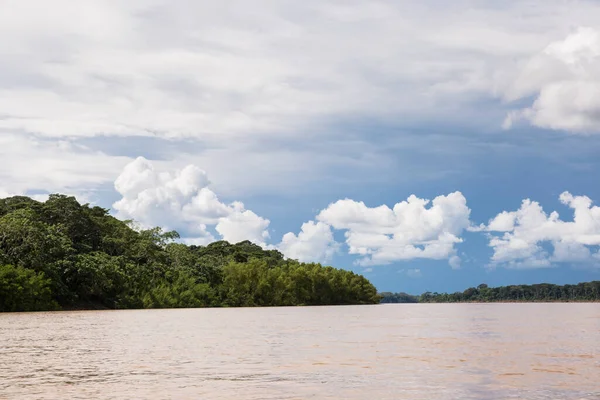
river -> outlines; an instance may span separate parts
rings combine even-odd
[[[412,304],[330,307],[96,311],[0,314],[0,399],[420,399],[600,399],[600,304]]]

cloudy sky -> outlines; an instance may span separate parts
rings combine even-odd
[[[85,0],[69,1],[0,0],[0,195],[66,193],[110,209],[119,217],[135,219],[140,225],[177,229],[187,243],[205,244],[222,238],[234,242],[247,239],[304,261],[319,261],[363,273],[381,290],[412,292],[460,290],[484,282],[493,285],[542,282],[569,283],[600,278],[600,190],[600,2],[575,0],[441,1],[312,0],[298,1]]]

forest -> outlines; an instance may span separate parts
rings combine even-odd
[[[381,303],[415,303],[419,302],[419,297],[402,292],[399,293],[385,292],[380,293],[381,299]]]
[[[462,292],[450,293],[436,293],[427,292],[415,297],[404,293],[391,293],[387,292],[381,293],[381,303],[446,303],[469,302],[573,302],[600,301],[600,280],[572,285],[558,285],[545,283],[529,285],[515,285],[496,287],[489,287],[485,284],[469,288]]]
[[[80,203],[73,197],[53,193],[44,203],[21,195],[0,200],[0,311],[35,311],[69,309],[102,309],[275,306],[366,304],[379,303],[380,299],[375,287],[364,277],[347,270],[287,259],[278,250],[266,250],[248,241],[232,244],[221,240],[205,246],[178,244],[179,234],[174,231],[164,231],[160,228],[135,229],[132,221],[122,221],[110,215],[109,210]]]
[[[574,285],[558,285],[545,283],[529,285],[515,285],[495,287],[490,287],[486,284],[482,284],[476,287],[469,288],[462,292],[458,292],[450,294],[444,293],[433,293],[427,292],[419,296],[419,302],[425,303],[434,302],[549,302],[596,301],[600,301],[600,281],[594,281],[581,283]]]

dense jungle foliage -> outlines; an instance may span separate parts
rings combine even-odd
[[[54,194],[44,203],[22,196],[0,199],[0,311],[30,311],[69,308],[159,308],[182,307],[328,305],[377,303],[380,299],[374,286],[365,278],[350,271],[287,259],[277,250],[266,250],[248,241],[232,244],[222,241],[203,246],[188,246],[174,241],[180,236],[175,232],[164,232],[159,228],[144,230],[133,229],[130,222],[117,220],[104,208],[79,204],[74,197]]]

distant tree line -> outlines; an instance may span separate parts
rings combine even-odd
[[[447,303],[470,302],[564,302],[587,301],[600,301],[600,280],[572,285],[558,285],[545,283],[529,285],[515,285],[496,287],[492,288],[485,284],[469,288],[462,292],[448,293],[426,292],[419,296],[413,296],[402,293],[381,293],[382,303]]]
[[[248,241],[235,244],[221,241],[204,246],[188,246],[174,241],[180,237],[176,232],[165,232],[158,228],[143,230],[133,229],[131,222],[117,220],[104,208],[79,204],[74,197],[55,194],[43,203],[24,196],[0,199],[0,311],[29,311],[68,308],[150,308],[185,307],[327,305],[378,303],[380,299],[374,286],[365,278],[350,271],[287,259],[277,250],[266,250]]]
[[[419,301],[419,297],[402,292],[398,293],[386,292],[380,292],[381,299],[381,303],[416,303]]]
[[[529,285],[515,285],[496,287],[491,288],[486,284],[482,284],[477,287],[471,287],[462,292],[458,292],[450,294],[444,293],[432,293],[428,292],[423,294],[419,297],[419,302],[494,302],[517,301],[523,302],[562,301],[596,301],[600,300],[600,281],[593,281],[571,285],[558,285],[545,283]]]

